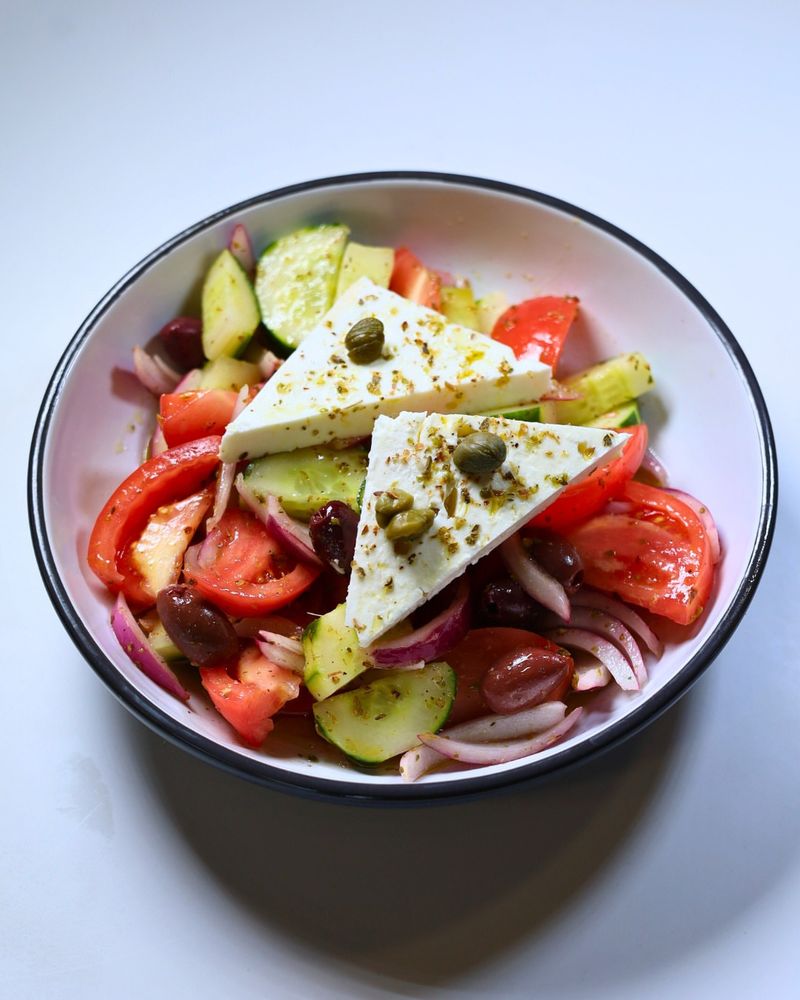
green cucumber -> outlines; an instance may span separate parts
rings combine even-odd
[[[248,276],[227,248],[216,259],[207,273],[202,290],[202,343],[204,354],[212,361],[221,356],[234,356],[246,347],[261,319],[258,303]]]
[[[441,286],[441,310],[448,322],[456,324],[472,329],[478,329],[478,314],[474,297],[471,287],[467,284],[461,287]]]
[[[640,424],[642,421],[637,401],[631,400],[614,410],[608,412],[587,422],[586,426],[613,429],[617,429]]]
[[[362,447],[339,449],[320,447],[311,447],[269,455],[249,463],[237,481],[249,494],[255,504],[265,504],[267,495],[276,495],[289,516],[308,520],[319,507],[332,500],[341,500],[357,511],[359,493],[366,474],[369,456],[368,450]]]
[[[182,652],[175,645],[169,636],[156,610],[152,610],[139,618],[139,623],[147,638],[149,643],[155,652],[166,660],[173,661],[184,659]]]
[[[339,273],[335,297],[338,299],[350,286],[362,277],[366,277],[380,287],[388,288],[394,263],[394,248],[366,246],[353,242],[349,242],[344,252]]]
[[[504,292],[490,292],[476,302],[477,322],[477,329],[484,334],[490,335],[498,319],[509,307],[508,300]]]
[[[360,649],[355,630],[345,625],[345,605],[341,604],[328,613],[313,621],[303,632],[302,642],[305,659],[304,682],[313,697],[319,701],[327,698],[374,664],[366,651]]]
[[[204,390],[221,389],[239,391],[244,385],[253,385],[261,380],[261,374],[257,365],[246,361],[224,356],[220,356],[214,360],[207,362],[201,372],[199,388]]]
[[[528,404],[518,404],[514,406],[504,407],[492,410],[482,412],[480,416],[498,416],[503,418],[528,422],[537,422],[541,421],[541,406],[538,402]]]
[[[317,729],[320,735],[355,760],[369,764],[380,763],[406,751],[419,743],[418,734],[426,732],[436,732],[443,726],[450,712],[456,692],[456,676],[446,662],[435,662],[418,671],[386,671],[380,677],[361,687],[329,697],[312,706]]]
[[[333,305],[341,263],[350,229],[342,225],[321,225],[298,230],[277,240],[264,251],[258,263],[255,282],[255,289],[264,323],[276,339],[286,347],[295,348]]]
[[[649,363],[639,352],[617,356],[566,379],[564,385],[581,393],[581,398],[574,400],[561,400],[548,402],[542,405],[542,420],[546,422],[581,425],[638,397],[653,387],[654,381]]]

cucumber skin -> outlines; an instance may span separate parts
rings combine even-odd
[[[632,400],[619,407],[595,418],[586,424],[589,426],[612,429],[619,429],[643,423],[636,399]]]
[[[304,684],[318,702],[334,695],[337,690],[350,682],[373,665],[371,658],[359,647],[357,633],[344,623],[345,605],[341,604],[309,625],[303,633],[302,644],[305,657]]]
[[[316,728],[322,737],[340,749],[349,758],[362,764],[378,764],[395,757],[418,744],[419,732],[436,732],[444,726],[450,714],[455,698],[457,686],[456,675],[446,662],[430,663],[421,671],[386,671],[385,675],[360,688],[341,693],[316,704],[313,708]],[[376,708],[392,708],[381,720],[372,720],[369,730],[372,741],[372,749],[359,752],[352,737],[339,735],[339,740],[324,719],[324,714],[331,711],[331,701],[346,711],[350,708],[350,717],[346,721],[355,720],[355,725],[365,726],[363,719],[366,698],[368,707],[370,696],[393,684],[397,687],[406,687],[420,681],[427,680],[426,673],[430,673],[437,669],[442,675],[440,680],[434,679],[431,683],[441,688],[441,692],[435,695],[443,700],[438,712],[429,714],[428,718],[417,718],[399,735],[386,740],[381,750],[380,740],[375,738],[375,728],[385,719],[391,723],[393,717],[402,707],[403,696],[394,697],[390,703],[377,702]],[[353,712],[355,705],[359,706],[359,711]],[[333,721],[340,725],[335,717]]]
[[[606,412],[614,410],[634,398],[638,397],[651,389],[654,383],[650,365],[640,353],[630,353],[614,357],[591,367],[565,380],[565,385],[584,393],[583,398],[575,400],[551,401],[542,404],[542,420],[546,422],[582,425]]]

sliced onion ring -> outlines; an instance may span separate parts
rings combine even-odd
[[[152,458],[157,456],[168,450],[168,446],[161,424],[157,422],[154,430],[149,442],[147,453],[147,458]]]
[[[632,691],[639,690],[640,685],[629,661],[612,643],[593,632],[577,628],[560,628],[544,633],[546,637],[567,648],[574,647],[591,653],[607,668],[615,680],[623,690]]]
[[[256,642],[259,649],[265,657],[273,663],[284,668],[300,674],[304,673],[305,661],[301,641],[276,633],[262,630]]]
[[[574,606],[595,608],[608,614],[620,620],[636,635],[644,642],[647,647],[656,657],[660,657],[663,651],[663,643],[637,612],[622,602],[597,591],[585,588],[581,588],[571,599]]]
[[[570,621],[570,603],[563,586],[553,577],[542,569],[525,551],[520,533],[516,533],[506,540],[499,548],[506,566],[528,595],[544,607],[554,612],[563,621]]]
[[[487,742],[492,740],[509,739],[538,734],[558,724],[565,717],[566,705],[561,702],[547,702],[528,710],[510,715],[489,715],[459,724],[442,731],[439,735],[453,739]],[[401,777],[407,781],[413,781],[442,761],[443,755],[427,746],[418,745],[405,753],[400,760],[399,766]]]
[[[189,695],[166,662],[153,648],[132,613],[124,596],[120,593],[117,597],[111,616],[112,629],[122,648],[136,666],[155,683],[181,701],[188,701]]]
[[[156,396],[172,392],[181,380],[181,376],[159,358],[149,354],[140,347],[136,345],[133,349],[133,359],[136,376],[145,387]]]
[[[212,514],[207,523],[207,532],[211,532],[219,522],[228,507],[236,473],[236,462],[231,462],[222,463],[217,480],[214,504]],[[249,387],[245,385],[239,391],[233,410],[231,420],[235,419],[244,409],[245,400],[249,392]]]
[[[377,665],[388,667],[397,667],[422,660],[429,662],[451,649],[466,635],[470,625],[469,602],[469,590],[466,578],[461,579],[455,597],[449,606],[427,624],[407,635],[371,648],[370,655]]]
[[[667,488],[669,492],[688,506],[698,515],[706,531],[711,549],[711,555],[713,563],[717,563],[721,556],[721,546],[717,527],[714,519],[708,507],[692,495],[678,489]]]
[[[232,231],[228,244],[228,248],[248,276],[252,276],[255,269],[255,258],[251,240],[248,232],[246,228],[243,224],[237,224]]]
[[[669,481],[669,475],[664,465],[652,449],[649,447],[645,450],[640,467],[642,469],[655,479],[657,484],[661,487],[666,487]]]
[[[573,690],[581,692],[595,689],[607,686],[611,680],[611,675],[605,666],[600,661],[576,667],[571,680]]]
[[[308,527],[304,524],[291,518],[282,507],[277,497],[268,494],[265,502],[253,492],[242,475],[236,478],[236,488],[245,506],[253,512],[288,551],[292,552],[296,557],[316,566],[323,566],[313,549]]]
[[[575,724],[584,712],[581,708],[576,708],[560,722],[543,733],[529,739],[505,743],[473,743],[429,733],[419,735],[422,743],[446,757],[464,763],[487,765],[501,764],[533,755],[546,749],[560,740]]]
[[[647,681],[647,673],[640,649],[631,631],[618,619],[598,609],[583,607],[573,607],[569,625],[591,632],[603,635],[615,644],[627,656],[641,688]],[[545,627],[559,627],[554,617],[551,621],[543,623]]]

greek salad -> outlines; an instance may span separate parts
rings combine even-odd
[[[662,652],[653,624],[660,616],[687,627],[704,613],[721,549],[713,518],[700,500],[666,485],[666,472],[650,450],[637,399],[655,384],[650,365],[638,352],[608,358],[565,378],[558,367],[562,349],[581,306],[575,297],[549,294],[510,305],[500,292],[476,298],[470,283],[422,263],[410,249],[359,245],[345,225],[317,225],[279,237],[256,260],[247,230],[238,224],[205,276],[199,317],[177,316],[132,355],[136,374],[159,408],[144,460],[113,493],[97,517],[88,546],[88,565],[115,597],[110,626],[127,655],[155,683],[185,702],[191,673],[242,744],[260,749],[282,715],[300,716],[357,767],[395,762],[407,782],[437,769],[502,763],[535,755],[568,736],[595,690],[612,685],[635,694],[648,684],[647,660]]]

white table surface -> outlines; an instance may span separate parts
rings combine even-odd
[[[268,997],[529,997],[575,999],[800,997],[800,674],[796,645],[800,501],[797,413],[798,125],[800,10],[794,3],[269,3],[40,2],[4,4],[0,25],[0,203],[6,410],[2,620],[4,626],[0,904],[0,996],[9,998]],[[676,265],[717,307],[747,352],[771,407],[781,459],[781,509],[770,563],[751,608],[728,647],[693,691],[648,731],[598,761],[533,789],[471,804],[394,811],[321,805],[265,791],[228,777],[161,742],[121,709],[74,649],[46,599],[27,535],[23,471],[35,412],[53,365],[86,312],[123,272],[171,234],[220,207],[271,188],[315,176],[390,167],[461,171],[518,182],[580,204],[626,228]]]

